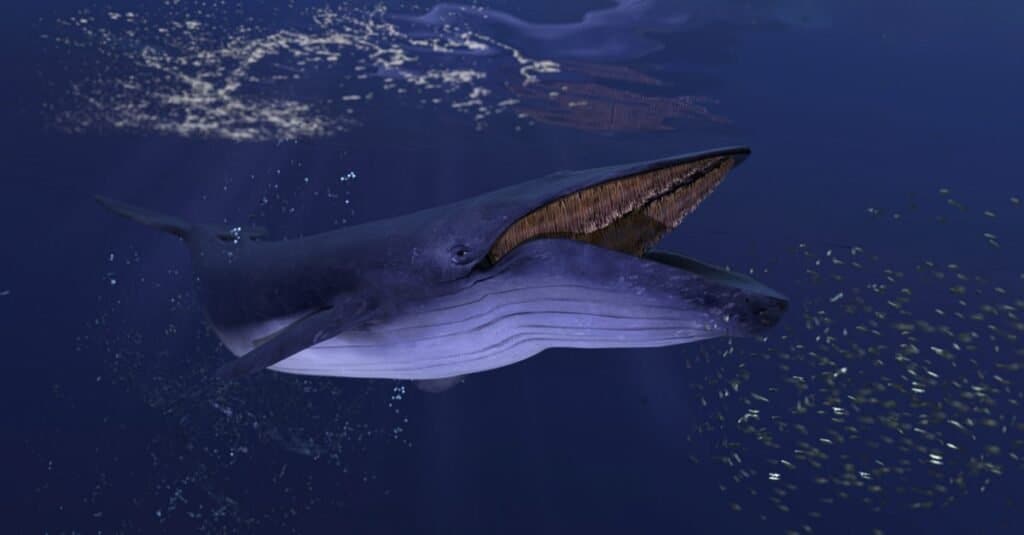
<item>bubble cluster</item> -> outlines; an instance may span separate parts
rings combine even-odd
[[[60,21],[60,30],[46,37],[61,45],[81,69],[83,60],[92,67],[71,89],[67,102],[55,107],[57,123],[71,132],[108,128],[243,141],[288,140],[328,136],[356,125],[354,105],[374,99],[374,90],[418,93],[423,101],[446,102],[454,109],[474,112],[479,118],[501,110],[502,105],[488,102],[487,73],[467,67],[450,69],[419,61],[418,54],[453,54],[496,44],[485,44],[467,33],[443,34],[423,39],[410,36],[385,18],[385,8],[366,9],[353,7],[321,8],[303,13],[304,19],[294,26],[281,28],[255,17],[241,24],[230,17],[231,9],[199,2],[164,2],[153,13],[86,10]],[[518,56],[524,77],[555,68]]]
[[[335,507],[355,491],[387,494],[386,481],[378,481],[373,455],[406,451],[412,444],[406,432],[405,386],[391,381],[345,380],[264,373],[245,381],[219,382],[211,378],[228,355],[215,336],[198,321],[201,316],[189,268],[150,269],[150,254],[134,248],[102,252],[107,265],[102,279],[119,281],[99,296],[99,312],[77,344],[80,353],[105,357],[110,383],[141,399],[150,412],[141,417],[156,426],[147,454],[151,464],[145,469],[153,484],[138,495],[139,503],[152,508],[151,521],[162,529],[193,532],[222,532],[263,528],[271,529],[306,511]],[[344,183],[357,179],[355,170],[311,182],[301,180],[304,170],[298,161],[269,173],[277,179],[268,189],[258,210],[264,219],[289,220],[295,202],[343,204]],[[273,483],[272,508],[248,484],[253,481]],[[225,181],[226,196],[251,187],[247,179]],[[92,500],[102,504],[107,485],[101,471]],[[127,531],[151,531],[156,528],[134,517],[136,523],[121,526]]]
[[[60,20],[57,28],[43,36],[66,56],[65,66],[80,80],[49,107],[57,125],[70,133],[109,129],[239,141],[287,141],[329,136],[357,127],[370,106],[387,95],[400,105],[415,108],[441,108],[469,116],[479,130],[501,114],[520,127],[538,122],[585,130],[655,130],[667,128],[666,118],[721,121],[706,108],[711,100],[693,96],[653,96],[607,86],[612,81],[659,83],[638,72],[623,80],[617,66],[577,62],[567,67],[552,59],[532,56],[491,34],[487,25],[473,19],[425,27],[409,17],[395,16],[383,5],[371,8],[348,5],[310,9],[288,8],[283,14],[267,15],[239,4],[165,0],[143,11],[84,10]]]

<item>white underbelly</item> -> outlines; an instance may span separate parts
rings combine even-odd
[[[421,380],[443,378],[490,370],[518,362],[552,347],[584,348],[659,347],[695,341],[722,334],[702,318],[653,301],[623,302],[621,293],[589,290],[582,296],[578,287],[553,285],[546,287],[515,288],[475,297],[465,295],[447,302],[432,302],[370,330],[345,333],[297,353],[269,368],[281,372],[310,375]]]

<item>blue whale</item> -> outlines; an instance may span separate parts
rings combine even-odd
[[[96,199],[110,211],[181,238],[190,251],[204,315],[225,346],[237,357],[219,369],[219,377],[234,378],[265,369],[307,375],[440,381],[510,365],[552,348],[610,348],[671,346],[722,336],[755,336],[777,324],[787,307],[787,298],[750,278],[673,253],[652,251],[653,246],[697,207],[750,151],[740,147],[580,171],[564,171],[448,205],[296,239],[276,241],[162,215],[102,197]]]

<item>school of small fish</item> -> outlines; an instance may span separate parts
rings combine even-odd
[[[706,346],[691,367],[717,370],[708,382],[694,386],[699,402],[709,413],[691,439],[714,442],[712,457],[726,468],[730,476],[721,485],[736,511],[751,510],[765,519],[796,521],[793,532],[807,532],[834,507],[856,507],[872,513],[902,508],[923,509],[946,506],[967,493],[984,492],[1001,474],[1021,467],[1024,442],[1022,414],[1024,355],[1024,266],[998,269],[993,277],[972,274],[955,262],[937,259],[948,249],[935,250],[936,258],[910,258],[874,253],[869,244],[838,247],[801,244],[795,250],[803,269],[802,299],[794,300],[791,313],[801,314],[782,330],[757,343],[727,342]],[[966,213],[965,207],[942,188],[938,201]],[[993,248],[1001,247],[995,233],[983,232],[974,238]],[[998,210],[983,210],[981,219],[995,218]],[[896,222],[907,215],[898,212],[883,217]],[[1008,209],[1020,208],[1019,197],[1011,197]],[[950,219],[941,214],[934,219],[940,226]],[[881,216],[882,210],[869,209],[871,217]],[[1019,210],[1009,215],[1021,219]]]

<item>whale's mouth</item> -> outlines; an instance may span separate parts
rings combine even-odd
[[[680,224],[721,182],[738,161],[736,154],[721,154],[695,160],[671,164],[655,169],[613,179],[572,192],[547,203],[519,219],[505,230],[490,249],[486,259],[492,265],[512,250],[527,241],[543,238],[571,239],[637,256],[649,251],[664,235]]]

